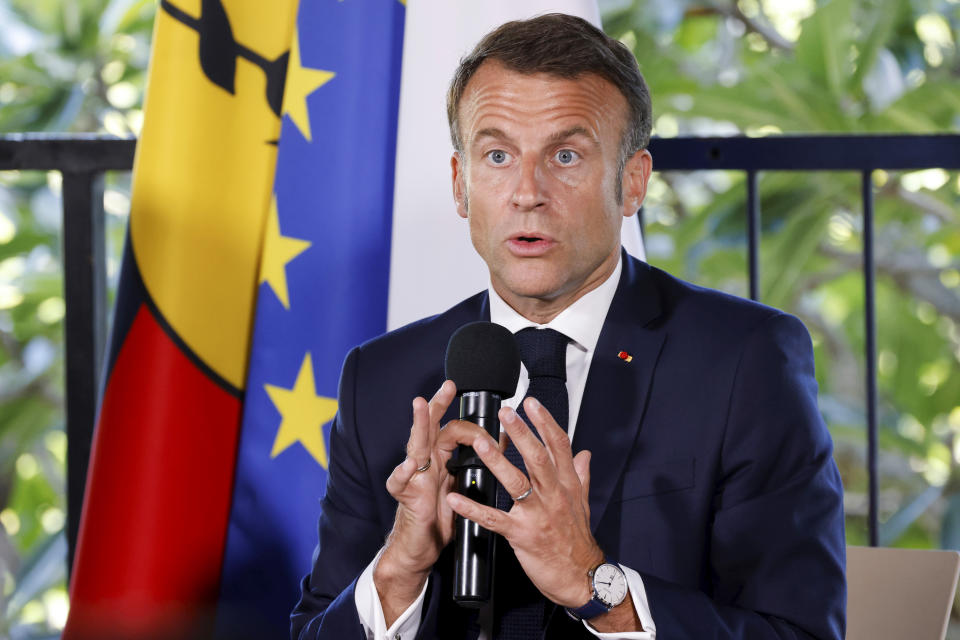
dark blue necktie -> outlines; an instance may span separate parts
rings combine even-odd
[[[494,624],[493,635],[496,640],[523,640],[540,637],[543,632],[546,601],[525,574],[508,543],[499,538],[496,565],[494,603]],[[566,351],[569,338],[563,334],[551,329],[526,328],[518,332],[515,337],[522,361],[529,374],[529,385],[525,397],[534,397],[550,412],[561,429],[568,430],[569,403],[566,385]],[[526,471],[521,455],[511,441],[505,452],[505,457],[522,471]],[[497,496],[497,507],[508,511],[513,503],[512,497],[500,486]],[[536,434],[536,429],[527,417],[521,401],[517,411]]]

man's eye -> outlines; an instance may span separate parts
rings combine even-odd
[[[488,153],[487,156],[493,164],[503,164],[507,161],[509,156],[505,151],[501,150],[493,150]]]
[[[579,154],[572,150],[565,149],[557,152],[555,157],[558,162],[562,165],[568,165],[573,163],[579,158]]]

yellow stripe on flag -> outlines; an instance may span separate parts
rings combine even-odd
[[[158,11],[144,121],[135,164],[130,226],[134,253],[146,288],[165,319],[196,356],[236,388],[243,388],[258,276],[258,259],[264,222],[272,192],[280,119],[268,104],[266,61],[274,61],[291,47],[297,0],[270,2],[222,1],[230,28],[213,29],[202,21],[200,0],[174,0]],[[219,47],[216,55],[235,67],[233,94],[210,79],[200,64],[201,34],[220,43],[231,34],[236,46]]]

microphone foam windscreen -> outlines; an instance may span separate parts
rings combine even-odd
[[[458,395],[468,391],[492,391],[507,399],[514,395],[519,378],[520,364],[520,355],[512,333],[502,326],[491,322],[481,321],[467,324],[458,329],[451,337],[447,347],[445,363],[446,377],[456,383]]]

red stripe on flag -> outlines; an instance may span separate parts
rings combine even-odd
[[[141,306],[124,341],[105,391],[92,454],[71,589],[71,610],[64,638],[71,640],[90,637],[194,637],[212,622],[218,590],[229,512],[242,403],[204,375],[159,326],[146,306]]]

